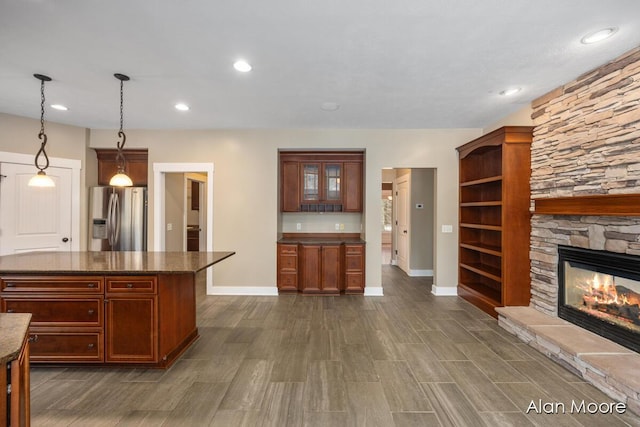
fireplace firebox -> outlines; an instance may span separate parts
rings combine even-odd
[[[558,313],[559,317],[618,343],[640,353],[640,257],[626,254],[564,246],[559,246],[558,280],[559,284]]]

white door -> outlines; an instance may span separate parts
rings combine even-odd
[[[409,195],[409,184],[408,180],[398,181],[396,198],[397,202],[396,234],[397,248],[397,263],[400,268],[409,274],[409,238],[410,234],[409,225],[409,204],[410,200]]]
[[[50,167],[45,171],[54,181],[56,185],[52,188],[28,187],[28,181],[36,172],[34,165],[7,163],[0,163],[0,172],[2,176],[0,182],[0,255],[5,255],[22,252],[51,250],[56,251],[71,251],[71,246],[72,179],[72,169],[54,167]]]

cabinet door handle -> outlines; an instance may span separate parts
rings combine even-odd
[[[96,312],[92,309],[89,309],[88,312],[89,315],[92,315]]]
[[[37,334],[33,334],[35,335],[31,335],[28,340],[29,340],[29,342],[33,343],[38,342],[38,340],[39,338]]]
[[[132,283],[129,283],[125,286],[130,289],[134,287]]]
[[[7,313],[13,313],[16,311],[13,309],[7,309]]]
[[[15,287],[15,284],[13,283],[8,283],[7,282],[6,287]]]
[[[95,346],[95,344],[91,343],[89,345],[88,343],[88,348],[91,349],[93,349]]]
[[[94,283],[89,283],[86,285],[90,288],[95,288],[96,286],[96,284]]]

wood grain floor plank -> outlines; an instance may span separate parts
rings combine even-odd
[[[243,361],[228,389],[220,405],[220,409],[243,410],[259,410],[267,388],[273,367],[274,361],[258,359],[248,359]]]
[[[473,362],[467,361],[447,361],[442,363],[456,383],[478,411],[515,411],[519,410],[500,390]]]
[[[418,382],[451,382],[453,381],[448,372],[426,344],[398,344],[398,348],[412,371]]]
[[[349,404],[349,411],[354,417],[353,425],[371,427],[389,427],[394,425],[392,414],[381,383],[361,382],[347,382],[347,393]]]
[[[380,378],[387,401],[390,407],[393,412],[404,412],[411,411],[426,412],[434,410],[432,406],[426,397],[408,365],[405,361],[374,361],[374,364]]]
[[[478,413],[475,408],[462,391],[455,383],[420,383],[423,391],[431,403],[441,425],[445,427],[480,427],[485,425],[493,427],[492,425],[484,424],[481,419],[478,419]]]
[[[365,344],[356,344],[354,345],[340,345],[341,357],[341,361],[343,364],[344,380],[352,382],[373,382],[380,381],[368,348]]]
[[[436,414],[433,412],[394,412],[392,415],[396,427],[410,427],[439,426],[441,425],[438,419]]]
[[[304,394],[304,407],[305,411],[317,412],[346,411],[346,388],[344,378],[342,362],[337,361],[317,360],[309,362],[308,372]]]

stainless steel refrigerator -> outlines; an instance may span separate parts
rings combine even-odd
[[[89,197],[89,251],[147,251],[147,187],[91,187]]]

